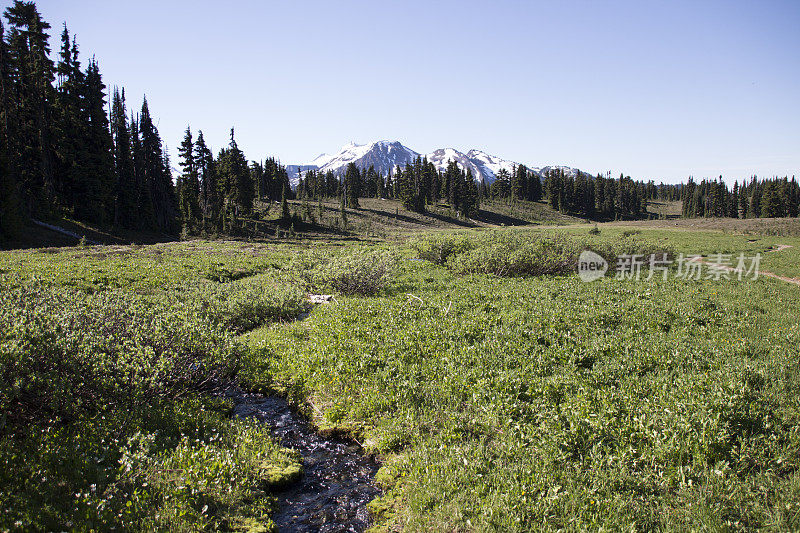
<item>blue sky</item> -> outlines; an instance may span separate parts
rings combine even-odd
[[[139,106],[145,92],[162,136],[173,154],[187,124],[202,131],[216,152],[227,141],[230,127],[235,125],[237,140],[250,160],[276,155],[285,163],[303,163],[352,141],[397,140],[422,153],[442,147],[475,148],[530,165],[565,164],[593,172],[623,172],[637,178],[670,182],[723,174],[728,179],[800,173],[800,1],[629,1],[475,2],[471,1],[335,2],[81,1],[40,0],[37,5],[52,27],[54,52],[63,20],[76,35],[83,56],[96,55],[107,84],[125,86],[129,103]]]

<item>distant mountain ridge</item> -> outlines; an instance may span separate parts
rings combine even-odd
[[[465,153],[452,148],[441,148],[427,154],[422,154],[407,147],[398,141],[381,140],[366,144],[348,143],[336,154],[322,154],[306,165],[287,165],[287,170],[292,186],[296,186],[302,176],[309,170],[330,171],[337,175],[343,175],[349,162],[355,163],[361,170],[374,166],[375,170],[383,175],[393,172],[398,166],[402,167],[415,161],[417,157],[425,157],[440,170],[445,170],[449,161],[454,160],[462,169],[471,171],[476,181],[485,180],[487,184],[493,182],[500,171],[504,169],[511,173],[520,163],[504,159],[474,148]],[[530,171],[543,178],[547,171],[553,169],[562,169],[569,175],[577,175],[581,170],[565,166],[556,166],[534,167],[526,165]]]

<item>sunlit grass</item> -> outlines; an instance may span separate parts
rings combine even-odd
[[[386,493],[372,504],[378,529],[535,531],[540,529],[603,530],[800,529],[800,323],[796,304],[799,288],[773,279],[641,282],[610,279],[583,284],[567,267],[542,276],[553,259],[567,265],[584,245],[611,254],[662,249],[677,253],[763,253],[762,268],[799,276],[795,259],[800,248],[796,238],[600,225],[600,234],[590,234],[591,225],[525,230],[473,230],[424,236],[410,245],[190,242],[145,247],[90,247],[0,254],[3,429],[0,430],[0,529],[194,529],[271,528],[270,474],[295,468],[299,459],[274,444],[262,428],[230,420],[230,405],[205,394],[214,381],[233,379],[254,390],[278,390],[296,401],[320,427],[348,431],[385,461],[377,479]],[[305,293],[318,291],[335,294],[333,301],[310,309]],[[798,245],[780,252],[765,252],[778,243]]]

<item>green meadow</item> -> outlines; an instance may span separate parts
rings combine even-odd
[[[90,246],[0,253],[0,404],[0,530],[272,530],[276,490],[295,479],[302,458],[276,444],[262,426],[230,417],[232,403],[213,394],[223,383],[288,397],[322,432],[346,433],[382,462],[375,481],[383,491],[370,505],[373,531],[706,530],[797,530],[800,526],[800,286],[775,279],[683,279],[619,280],[612,275],[584,284],[574,272],[579,251],[590,248],[611,261],[620,254],[762,254],[761,269],[790,278],[800,277],[800,237],[655,225],[577,224],[558,228],[446,230],[371,241],[192,241],[144,246]],[[334,294],[330,303],[311,305],[308,294]]]

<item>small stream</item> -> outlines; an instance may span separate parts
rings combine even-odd
[[[291,408],[287,401],[278,397],[246,393],[232,388],[225,394],[235,401],[234,416],[253,417],[269,425],[273,434],[282,446],[297,450],[303,456],[303,474],[300,481],[275,494],[279,501],[279,508],[272,518],[281,533],[308,532],[362,532],[368,527],[369,518],[366,504],[379,494],[373,482],[378,466],[373,457],[363,454],[360,445],[344,439],[324,437],[315,432],[309,424]]]

